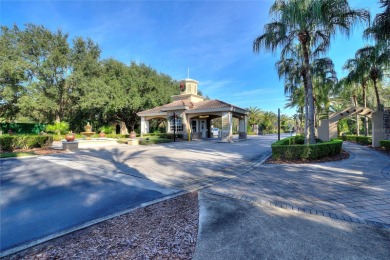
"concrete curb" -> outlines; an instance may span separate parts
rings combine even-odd
[[[92,220],[71,228],[50,235],[21,245],[4,251],[0,253],[0,258],[16,253],[37,245],[48,241],[68,234],[79,230],[87,228],[94,225],[116,217],[129,213],[138,209],[142,208],[161,202],[192,192],[193,191],[183,191],[173,194],[169,195],[165,197],[151,201],[143,203],[136,207],[124,210],[96,219]]]

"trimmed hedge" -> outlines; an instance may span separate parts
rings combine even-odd
[[[14,134],[38,134],[43,131],[45,131],[46,125],[44,124],[24,123],[0,123],[0,128],[3,132],[3,134],[7,134],[10,129]]]
[[[385,150],[386,150],[390,151],[390,140],[381,140],[380,142],[380,146]]]
[[[16,149],[25,149],[38,148],[47,147],[52,145],[53,140],[52,136],[48,135],[41,135],[37,136],[33,135],[3,135],[1,136],[0,137],[0,149],[3,151],[11,152],[15,150]]]
[[[171,133],[150,133],[148,134],[143,134],[142,137],[144,138],[151,137],[155,137],[167,139],[173,139],[173,136],[175,136]],[[176,134],[176,137],[179,138],[183,138],[183,134]]]
[[[144,139],[140,140],[139,144],[142,145],[158,144],[161,143],[168,143],[172,142],[172,139],[162,138],[152,138],[150,139]]]
[[[329,142],[325,142],[307,145],[303,144],[294,144],[296,137],[290,137],[276,142],[271,145],[273,158],[277,160],[286,160],[309,159],[319,159],[328,156],[335,155],[340,153],[342,148],[342,140],[336,139]]]
[[[365,145],[369,145],[372,144],[372,137],[368,136],[364,136],[350,135],[343,135],[341,137],[343,141],[349,141],[354,142]]]

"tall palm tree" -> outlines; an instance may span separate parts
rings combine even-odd
[[[332,94],[334,87],[337,82],[336,71],[335,73],[333,61],[329,58],[320,58],[314,60],[311,65],[310,70],[313,77],[313,85],[319,89],[313,93],[316,106],[317,118],[322,110],[327,115],[329,111],[330,103],[329,94]],[[282,59],[276,62],[276,67],[278,72],[279,78],[284,78],[285,94],[292,95],[301,94],[297,90],[303,85],[305,90],[304,94],[305,122],[305,134],[307,134],[307,126],[308,121],[307,119],[308,103],[307,86],[304,82],[303,64],[299,58],[299,48],[298,51],[291,54],[289,58]],[[307,136],[305,135],[307,139],[306,143],[309,141]]]
[[[362,65],[364,69],[368,72],[368,78],[372,80],[374,86],[376,97],[377,105],[377,109],[381,111],[381,105],[380,96],[378,88],[378,82],[383,79],[383,72],[385,68],[389,66],[390,60],[390,54],[389,47],[384,44],[378,43],[374,46],[367,46],[356,51],[356,59],[362,60]]]
[[[303,71],[303,79],[307,90],[308,104],[308,114],[309,136],[310,143],[315,143],[314,118],[314,106],[312,76],[310,70],[310,64],[313,58],[325,53],[329,49],[331,37],[340,32],[348,35],[353,24],[358,20],[365,21],[369,20],[369,12],[364,10],[354,10],[350,8],[347,0],[276,0],[274,4],[271,6],[270,13],[273,17],[274,22],[264,25],[264,33],[255,39],[253,45],[253,50],[258,53],[261,48],[274,52],[281,49],[281,60],[292,50],[291,45],[299,44],[302,51]]]

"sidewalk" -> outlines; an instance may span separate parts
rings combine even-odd
[[[262,165],[250,172],[239,177],[202,190],[199,195],[200,213],[198,241],[194,259],[304,259],[308,258],[323,259],[350,259],[355,258],[386,259],[390,254],[390,247],[388,243],[390,236],[390,162],[389,156],[356,144],[345,143],[344,148],[352,154],[348,160],[318,164],[284,165]]]

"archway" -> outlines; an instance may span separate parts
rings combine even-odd
[[[387,133],[389,130],[387,126],[389,120],[384,120],[389,117],[390,112],[389,108],[385,109],[382,111],[374,111],[368,108],[358,107],[350,107],[340,112],[334,113],[329,115],[328,119],[320,120],[320,124],[318,128],[318,138],[324,141],[328,141],[333,138],[338,138],[337,124],[339,120],[348,116],[357,114],[365,117],[371,118],[372,124],[372,147],[378,147],[380,140],[384,140],[389,137]]]

